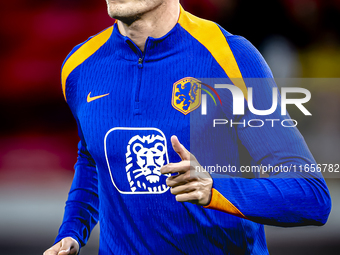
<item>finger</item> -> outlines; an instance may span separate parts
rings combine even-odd
[[[54,245],[50,248],[46,250],[43,254],[44,255],[57,255],[60,248],[61,242],[58,242],[58,243]]]
[[[181,161],[177,163],[171,163],[164,166],[160,170],[162,174],[175,173],[184,173],[188,171],[194,167],[192,165],[191,167],[190,161]]]
[[[166,180],[166,185],[170,187],[175,187],[181,185],[183,185],[191,181],[189,179],[187,173],[182,173],[184,174],[180,174],[168,177]]]
[[[196,204],[201,200],[203,196],[202,192],[198,191],[192,191],[192,192],[176,195],[176,201],[181,202],[188,202]]]
[[[173,195],[177,195],[187,193],[193,192],[193,191],[197,190],[198,183],[196,182],[191,182],[184,185],[177,186],[170,189],[170,190]]]
[[[65,239],[62,240],[60,250],[58,254],[59,255],[68,255],[70,251],[72,242],[71,240],[65,238]]]
[[[72,255],[77,253],[78,249],[78,245],[77,241],[72,238],[64,238],[61,243],[60,251],[59,251],[58,255]]]
[[[47,250],[42,254],[45,255],[57,255],[58,253],[58,251],[52,250],[51,248]]]
[[[171,140],[172,146],[175,151],[180,157],[183,160],[190,160],[190,155],[191,155],[189,151],[180,143],[177,137],[177,136],[172,135]]]
[[[42,254],[45,255],[57,255],[58,253],[58,251],[56,251],[51,248],[47,250]]]
[[[78,248],[74,247],[71,247],[69,254],[70,255],[77,255],[78,253]]]
[[[196,181],[198,178],[197,174],[193,173],[195,171],[193,170],[189,171],[186,171],[188,172],[182,174],[171,176],[170,177],[166,179],[166,182],[167,186],[171,187],[175,187],[178,186],[183,185],[189,182]]]

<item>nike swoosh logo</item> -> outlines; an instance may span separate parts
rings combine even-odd
[[[109,93],[107,94],[105,94],[97,96],[91,97],[91,92],[90,92],[87,97],[87,103],[89,103],[93,101],[104,97],[109,95]]]

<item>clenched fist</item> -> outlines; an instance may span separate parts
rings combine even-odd
[[[43,255],[77,255],[79,251],[79,246],[78,242],[74,239],[70,237],[66,237],[44,252]]]
[[[176,196],[176,200],[179,202],[188,202],[193,203],[199,205],[209,205],[211,198],[211,192],[213,181],[209,173],[205,172],[195,157],[181,144],[176,136],[171,136],[171,142],[174,150],[175,150],[182,160],[181,162],[177,163],[171,163],[164,166],[160,170],[162,174],[175,173],[179,174],[167,178],[166,183],[171,188],[170,190],[172,194]]]

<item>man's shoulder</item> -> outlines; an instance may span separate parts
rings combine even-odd
[[[78,58],[82,55],[84,55],[84,57],[87,57],[92,54],[99,49],[102,45],[106,43],[110,37],[112,33],[113,26],[111,26],[107,28],[92,36],[91,36],[85,41],[75,46],[67,56],[64,61],[63,66],[65,65],[69,58],[75,54],[78,54],[77,58]]]
[[[187,12],[181,16],[179,23],[181,26],[207,49],[227,74],[230,77],[240,78],[242,77],[246,78],[253,77],[272,77],[271,71],[260,53],[253,44],[243,37],[238,35],[234,35],[223,28],[217,23],[197,17]]]
[[[210,45],[215,48],[217,47],[220,48],[224,46],[228,47],[229,44],[232,47],[239,47],[243,48],[243,46],[252,44],[248,40],[241,36],[233,34],[225,29],[221,26],[215,22],[198,17],[188,12],[184,12],[180,15],[179,23],[183,29],[187,31],[190,35],[200,42],[205,46]],[[252,47],[245,47],[249,49]]]
[[[102,31],[95,35],[90,37],[84,42],[75,46],[72,50],[67,56],[63,63],[62,68],[61,76],[62,88],[65,100],[66,100],[66,82],[72,72],[73,74],[75,69],[81,65],[101,48],[110,38],[112,33],[113,27],[111,26]],[[72,78],[75,80],[75,77]]]

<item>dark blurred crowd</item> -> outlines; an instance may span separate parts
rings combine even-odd
[[[0,93],[0,114],[1,122],[0,131],[3,136],[19,132],[54,133],[69,127],[74,128],[74,123],[62,96],[60,84],[60,68],[63,60],[72,47],[114,23],[106,14],[106,4],[104,0],[17,0],[15,1],[2,1],[0,11]],[[340,0],[263,0],[259,1],[247,0],[182,0],[181,3],[185,9],[198,16],[215,21],[231,33],[243,36],[252,42],[263,54],[273,71],[275,77],[337,77],[339,73],[340,51]]]
[[[202,1],[186,0],[181,3],[199,16],[215,21],[221,25],[232,33],[244,36],[251,41],[254,45],[259,46],[268,36],[277,35],[283,36],[296,46],[302,48],[307,46],[317,41],[326,36],[331,40],[339,40],[340,30],[340,0],[264,0],[260,1],[242,0],[208,0]]]

